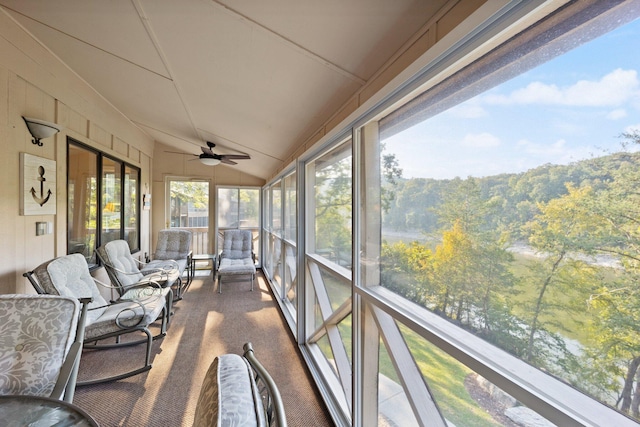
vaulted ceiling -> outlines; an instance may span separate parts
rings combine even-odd
[[[298,144],[311,136],[441,9],[447,0],[107,0],[0,0],[0,5],[22,25],[133,122],[156,140],[180,151],[197,154],[206,141],[217,143],[216,152],[247,153],[253,158],[236,165],[251,175],[267,179],[277,169]]]

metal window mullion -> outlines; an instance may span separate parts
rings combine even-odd
[[[298,344],[302,345],[307,343],[309,334],[314,325],[314,294],[310,292],[311,286],[309,282],[309,270],[307,267],[307,255],[309,248],[315,246],[315,237],[313,233],[315,229],[315,216],[313,215],[315,208],[314,192],[312,190],[315,184],[315,175],[312,167],[302,161],[298,161],[298,168],[298,188],[302,190],[303,194],[298,198],[299,215],[298,219],[302,225],[298,227],[298,267],[300,272],[303,273],[303,279],[298,287],[298,292],[303,294],[298,299]]]
[[[285,190],[285,177],[280,179],[281,192],[280,199],[280,215],[281,219],[280,224],[280,261],[279,259],[280,267],[280,276],[281,284],[280,282],[281,297],[282,301],[286,299],[286,271],[284,263],[284,258],[285,250],[284,252],[285,220],[286,222],[285,213],[285,205],[287,204]]]

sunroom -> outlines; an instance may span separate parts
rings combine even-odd
[[[7,234],[19,251],[6,254],[1,293],[31,292],[19,275],[43,261],[81,249],[98,277],[105,276],[91,249],[117,236],[128,240],[135,256],[152,254],[160,228],[189,228],[194,234],[193,250],[204,264],[215,259],[225,229],[251,229],[262,277],[333,424],[360,426],[489,426],[493,425],[628,426],[640,424],[640,347],[637,280],[639,272],[638,198],[640,125],[640,1],[468,1],[402,2],[394,7],[375,1],[310,6],[283,0],[270,7],[253,2],[188,2],[178,10],[168,2],[133,1],[125,6],[65,3],[59,8],[41,2],[0,0],[4,58],[0,63],[7,108],[0,110],[5,136],[1,143],[9,157],[23,152],[57,161],[57,210],[33,217],[5,209]],[[106,48],[99,33],[130,29],[127,19],[141,21],[139,37],[152,44],[159,58],[137,56],[122,39]],[[21,117],[39,116],[64,128],[41,147],[32,144]],[[87,171],[70,165],[90,163],[100,188],[93,203],[70,184]],[[180,44],[183,36],[166,32],[172,23],[208,41],[193,53]],[[89,203],[101,212],[90,237],[77,208]],[[107,20],[91,20],[74,30],[74,20],[97,13],[114,13],[113,29],[94,26]],[[212,167],[201,160],[208,144],[213,153],[234,155]],[[117,58],[112,69],[100,68],[91,61],[105,55]],[[32,237],[33,222],[51,223],[52,232]],[[20,169],[11,165],[3,173],[14,181]],[[0,196],[18,205],[17,190]],[[117,193],[122,205],[106,200]],[[122,221],[128,208],[133,222]],[[171,116],[178,104],[182,117]]]

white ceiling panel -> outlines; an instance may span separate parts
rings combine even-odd
[[[333,0],[311,1],[272,0],[267,2],[260,0],[226,0],[214,3],[222,5],[293,42],[324,59],[365,80],[370,78],[398,48],[413,36],[446,2],[445,0],[430,1],[420,0]]]
[[[169,134],[180,135],[196,140],[198,136],[187,115],[172,80],[144,69],[124,60],[104,52],[38,23],[30,26],[31,31],[43,40],[47,40],[47,45],[71,68],[86,80],[131,120],[149,125],[161,124],[161,129]]]
[[[75,0],[52,1],[48,0],[3,0],[0,4],[12,11],[17,20],[30,31],[40,23],[61,34],[66,35],[70,42],[74,39],[92,48],[123,59],[158,74],[167,76],[168,74],[148,35],[142,20],[136,11],[135,2],[127,1]],[[47,44],[47,38],[39,38]]]
[[[2,7],[117,108],[157,141],[189,154],[197,153],[207,140],[217,143],[221,151],[249,153],[253,158],[236,166],[255,176],[267,178],[278,169],[300,142],[311,136],[432,18],[444,4],[445,0],[335,0],[313,1],[285,0],[117,0],[0,0]]]

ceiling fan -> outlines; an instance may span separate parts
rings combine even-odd
[[[213,166],[217,165],[221,163],[232,165],[236,165],[238,163],[233,160],[251,159],[250,155],[246,154],[217,154],[212,151],[216,144],[210,141],[206,141],[207,147],[201,147],[202,153],[198,155],[197,153],[192,155],[199,158],[202,163],[206,165]],[[184,154],[183,152],[178,154]]]

